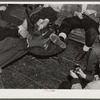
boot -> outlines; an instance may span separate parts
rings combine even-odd
[[[55,44],[59,46],[63,49],[67,48],[66,47],[66,45],[62,40],[61,42],[60,37],[53,33],[53,34],[50,35],[50,40]]]

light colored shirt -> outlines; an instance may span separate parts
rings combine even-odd
[[[87,8],[87,4],[82,4],[82,9],[81,13],[85,12]]]
[[[44,4],[44,7],[52,7],[56,12],[60,12],[62,8],[63,4]]]
[[[83,88],[84,89],[100,89],[100,80],[96,81],[93,81],[89,83],[84,87],[86,88]],[[75,83],[77,84],[73,84],[71,88],[72,89],[82,89],[81,84],[79,83]]]

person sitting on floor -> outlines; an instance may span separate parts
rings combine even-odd
[[[83,72],[81,68],[77,68],[76,72],[75,70],[70,70],[70,75],[72,78],[71,82],[67,81],[64,81],[60,84],[59,89],[82,89],[82,84],[81,86],[80,78],[83,78],[85,80],[89,80],[90,82],[89,81],[83,89],[100,89],[100,72],[97,76],[97,74],[93,76],[94,75],[88,74],[88,75]]]

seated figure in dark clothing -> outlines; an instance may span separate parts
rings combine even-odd
[[[89,74],[85,74],[82,70],[82,69],[77,67],[77,70],[70,70],[70,73],[69,73],[72,79],[69,81],[64,81],[60,84],[59,89],[100,89],[100,73],[98,74],[93,75]],[[87,81],[87,83],[85,83],[84,87],[83,84],[82,80],[85,81]]]

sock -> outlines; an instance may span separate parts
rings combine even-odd
[[[38,25],[42,24],[43,20],[44,21],[43,19],[39,19],[36,24],[36,25],[40,26]]]
[[[63,38],[64,38],[64,41],[67,37],[67,35],[63,32],[62,32],[58,35]]]
[[[89,47],[85,45],[84,44],[83,51],[88,52],[90,48],[91,47]]]
[[[25,30],[22,26],[21,24],[19,27],[18,25],[18,32],[22,31],[20,30]]]

